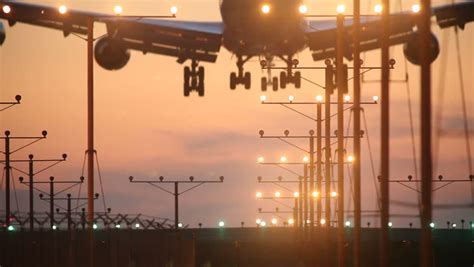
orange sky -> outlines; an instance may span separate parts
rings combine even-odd
[[[222,49],[216,64],[206,64],[206,96],[202,99],[193,94],[188,99],[182,96],[182,66],[176,63],[174,58],[132,52],[131,60],[125,68],[116,72],[105,71],[95,64],[96,142],[108,205],[116,212],[140,213],[172,218],[172,197],[145,185],[129,184],[127,176],[150,178],[162,175],[168,178],[186,178],[192,175],[198,178],[216,179],[221,175],[226,177],[225,183],[203,187],[183,195],[180,208],[183,221],[194,226],[199,222],[214,227],[221,218],[229,225],[239,225],[241,220],[252,225],[257,217],[272,218],[257,215],[257,208],[274,209],[277,204],[255,200],[254,195],[258,189],[269,195],[278,188],[257,184],[256,177],[274,178],[281,175],[288,179],[294,178],[278,169],[256,165],[256,158],[261,155],[275,161],[283,154],[294,161],[302,158],[302,153],[282,143],[258,139],[258,130],[263,129],[269,133],[282,133],[285,128],[302,135],[315,126],[310,121],[276,106],[260,105],[259,77],[263,74],[256,59],[246,64],[246,69],[252,72],[253,88],[248,91],[242,88],[232,91],[228,89],[229,73],[236,70],[235,60],[229,52]],[[75,179],[80,176],[84,151],[86,147],[86,42],[72,36],[64,39],[61,32],[19,24],[11,28],[7,26],[7,38],[0,50],[0,96],[3,101],[12,99],[17,93],[23,96],[22,104],[0,114],[2,131],[8,129],[15,135],[35,135],[45,129],[49,131],[48,139],[15,156],[19,158],[33,152],[37,158],[52,158],[67,152],[68,161],[55,168],[39,179],[46,179],[50,174],[62,179]],[[402,84],[392,84],[392,137],[392,178],[402,178],[413,173],[406,87]],[[154,14],[166,12],[171,4],[179,5],[179,18],[187,20],[220,20],[218,1],[202,0],[121,1],[126,14]],[[461,129],[461,111],[454,33],[449,29],[448,48],[441,46],[441,56],[433,66],[433,81],[436,97],[441,59],[444,53],[448,53],[447,70],[444,80],[446,93],[444,104],[445,127]],[[441,143],[439,172],[447,178],[464,179],[468,174],[464,142],[462,138],[444,138]],[[474,124],[474,86],[471,78],[474,74],[474,26],[467,24],[466,31],[459,32],[471,130]],[[456,184],[435,193],[436,203],[467,203],[471,201],[471,191],[467,184]],[[374,189],[366,143],[363,139],[363,209],[375,209]],[[294,95],[297,100],[310,100],[324,91],[303,81],[303,89],[297,90],[291,87],[285,90],[266,93],[270,100],[286,100],[289,95]],[[367,106],[366,111],[376,170],[379,162],[379,106]],[[62,1],[72,8],[106,12],[116,5],[115,1]],[[435,211],[435,218],[440,224],[447,220],[472,220],[472,209]],[[418,135],[418,68],[409,64],[416,132]],[[336,1],[308,1],[310,12],[331,13],[335,9]],[[403,79],[405,70],[400,46],[391,51],[398,63],[391,76],[395,79]],[[416,195],[393,183],[391,189],[393,199],[416,200]],[[378,85],[373,83],[363,84],[363,98],[367,100],[378,93]],[[323,73],[309,71],[301,73],[305,77],[323,84]],[[302,66],[323,64],[311,62],[310,52],[306,51],[298,56]],[[366,65],[379,65],[379,52],[367,53]],[[446,44],[444,34],[435,27],[441,45]],[[21,209],[25,212],[27,199],[20,194]],[[415,210],[405,210],[393,207],[395,213],[415,213]],[[365,77],[376,80],[379,74],[375,71]],[[59,5],[58,1],[36,1],[44,4]],[[406,226],[408,221],[394,218],[394,222]],[[97,25],[97,36],[103,29],[102,25]],[[364,224],[369,220],[375,225],[375,219],[362,219]],[[97,202],[97,210],[103,210],[101,202]]]

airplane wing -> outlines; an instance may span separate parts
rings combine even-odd
[[[306,31],[308,46],[315,61],[335,57],[336,31],[336,20],[320,20],[318,21],[307,21]],[[441,28],[456,26],[463,29],[466,23],[474,21],[474,1],[472,1],[442,6],[433,8],[432,14],[435,16],[437,23]],[[390,15],[390,45],[394,45],[408,43],[415,33],[416,35],[417,14],[410,12],[403,12]],[[361,18],[361,31],[360,35],[361,41],[360,47],[362,52],[380,48],[381,24],[381,18],[377,16],[366,16]],[[345,21],[345,57],[351,60],[353,43],[352,31],[353,19],[348,17]]]
[[[146,53],[153,53],[176,57],[180,63],[190,59],[208,62],[215,62],[222,42],[223,22],[193,22],[147,18],[129,17],[123,17],[91,12],[68,10],[63,14],[55,7],[12,1],[1,1],[0,19],[6,19],[11,27],[18,22],[45,27],[62,31],[65,37],[71,34],[88,34],[87,23],[90,18],[95,18],[95,21],[105,23],[107,30],[107,35],[101,44],[108,45],[112,44],[120,47],[121,51],[125,51],[129,49],[136,50]],[[5,38],[4,26],[0,24],[0,45]],[[107,66],[114,70],[124,66],[119,65],[115,67]]]

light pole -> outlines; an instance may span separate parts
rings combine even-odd
[[[33,195],[34,189],[34,176],[66,160],[67,156],[66,154],[62,154],[62,159],[34,159],[34,155],[32,154],[28,155],[29,160],[10,160],[10,162],[18,162],[16,163],[24,162],[28,162],[28,172],[25,172],[19,169],[12,167],[15,169],[27,175],[28,175],[29,181],[24,184],[29,184],[29,217],[30,231],[34,231],[34,199]],[[52,164],[41,169],[36,171],[34,169],[34,162],[53,162]],[[20,179],[20,183],[23,183],[23,177],[19,177]]]
[[[189,180],[165,180],[163,176],[160,176],[158,181],[154,180],[134,180],[134,176],[130,176],[129,179],[130,183],[145,183],[154,186],[162,191],[174,196],[174,209],[175,225],[175,229],[179,229],[179,196],[200,186],[204,184],[215,183],[223,183],[225,177],[221,176],[219,178],[219,180],[205,180],[195,181],[193,176],[189,176]],[[193,184],[193,186],[180,192],[179,189],[179,184]],[[174,184],[174,191],[171,191],[157,184]]]

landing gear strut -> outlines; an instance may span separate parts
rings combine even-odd
[[[248,56],[247,58],[243,59],[243,57],[239,55],[237,61],[238,73],[232,72],[230,75],[230,89],[234,90],[235,88],[236,90],[236,86],[240,84],[244,85],[245,89],[250,89],[251,85],[251,76],[250,72],[244,72],[243,65],[252,57]]]
[[[186,66],[184,69],[184,96],[189,96],[190,92],[193,91],[197,91],[199,96],[204,96],[204,76],[205,74],[204,67],[200,66],[198,66],[198,62],[196,60],[192,60],[191,67]]]
[[[271,75],[272,57],[267,56],[265,59],[260,62],[262,68],[267,68],[267,77],[262,77],[261,82],[261,90],[266,91],[268,86],[272,87],[273,91],[277,91],[278,88],[285,89],[287,85],[291,83],[294,84],[295,88],[301,88],[301,74],[299,71],[293,72],[293,68],[298,66],[299,62],[297,59],[292,59],[292,55],[285,58],[281,55],[280,57],[287,65],[286,71],[281,71],[278,82],[278,77],[272,77]]]

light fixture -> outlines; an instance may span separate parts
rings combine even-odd
[[[393,223],[392,222],[388,222],[388,227],[392,227],[393,225]]]
[[[11,7],[9,5],[5,5],[2,7],[2,11],[6,14],[9,14],[11,11]]]
[[[292,218],[288,219],[288,223],[289,225],[293,225],[294,224],[294,220],[295,219]]]
[[[273,218],[271,221],[272,224],[275,225],[276,225],[278,221],[277,220],[276,218]]]
[[[138,223],[136,223],[135,226],[135,228],[140,228],[140,224]]]
[[[333,191],[330,193],[330,196],[334,198],[337,197],[337,192]]]
[[[374,7],[374,12],[377,14],[381,14],[383,10],[383,6],[380,4],[376,4]]]
[[[266,101],[267,99],[268,98],[264,95],[262,95],[261,97],[260,95],[260,100],[262,103]]]
[[[320,220],[320,224],[323,225],[327,224],[326,223],[326,220],[324,218]]]
[[[99,228],[98,227],[98,225],[97,224],[93,224],[92,228],[95,229]]]
[[[421,6],[419,4],[415,4],[411,6],[411,9],[413,13],[419,13],[421,10]]]
[[[315,99],[316,99],[317,102],[322,102],[323,98],[321,95],[317,95]]]
[[[351,226],[351,222],[350,221],[346,221],[345,224],[346,227],[350,227]]]
[[[457,227],[456,223],[453,223],[452,226],[452,228],[456,228]]]
[[[263,196],[262,192],[257,192],[256,195],[257,198],[261,198]]]
[[[336,10],[338,14],[343,14],[346,10],[346,9],[345,5],[341,4],[337,6]]]
[[[344,101],[347,102],[348,102],[352,99],[351,98],[349,95],[345,95],[344,97]]]
[[[266,226],[266,222],[265,221],[261,221],[260,226],[265,227]]]
[[[122,228],[121,227],[121,225],[119,224],[117,224],[114,226],[118,229]]]
[[[277,190],[274,194],[275,197],[277,198],[281,197],[281,193],[278,191]]]
[[[178,8],[176,6],[172,6],[170,9],[170,13],[173,15],[176,15],[178,12]]]
[[[287,160],[286,156],[282,156],[281,158],[280,156],[280,162],[283,163],[287,162]]]
[[[379,101],[379,97],[377,96],[373,96],[372,98],[375,103],[377,103]]]
[[[222,228],[223,227],[225,226],[225,222],[223,221],[219,221],[218,226]]]
[[[309,158],[306,156],[303,157],[303,162],[306,163],[309,161]]]
[[[270,12],[270,8],[271,9],[269,4],[263,4],[261,7],[261,9],[262,13],[267,14]]]
[[[58,10],[60,14],[66,14],[68,10],[66,6],[64,5],[60,5],[62,6],[59,6]]]
[[[354,156],[351,155],[347,157],[347,161],[349,162],[353,162],[355,160]]]
[[[288,97],[288,99],[291,103],[292,102],[294,101],[295,97],[291,95]]]
[[[183,226],[183,224],[182,223],[178,223],[178,228],[182,228]]]
[[[257,219],[256,220],[256,224],[260,225],[262,222],[263,221],[259,218]]]
[[[296,199],[297,198],[299,197],[299,192],[294,192],[293,195]]]
[[[9,225],[7,229],[9,230],[7,231],[14,231],[15,230],[14,226],[10,225]]]
[[[118,5],[116,5],[113,10],[115,11],[113,12],[117,15],[118,15],[122,14],[123,10],[122,6]]]
[[[436,223],[432,222],[428,225],[432,228],[435,228],[435,224]]]
[[[313,193],[312,191],[312,196],[315,198],[319,197],[319,192],[315,191]]]
[[[258,157],[257,161],[258,159],[258,163],[263,163],[264,161],[264,157]]]
[[[308,7],[306,5],[302,4],[298,7],[300,8],[298,9],[301,14],[306,14],[308,11]]]

